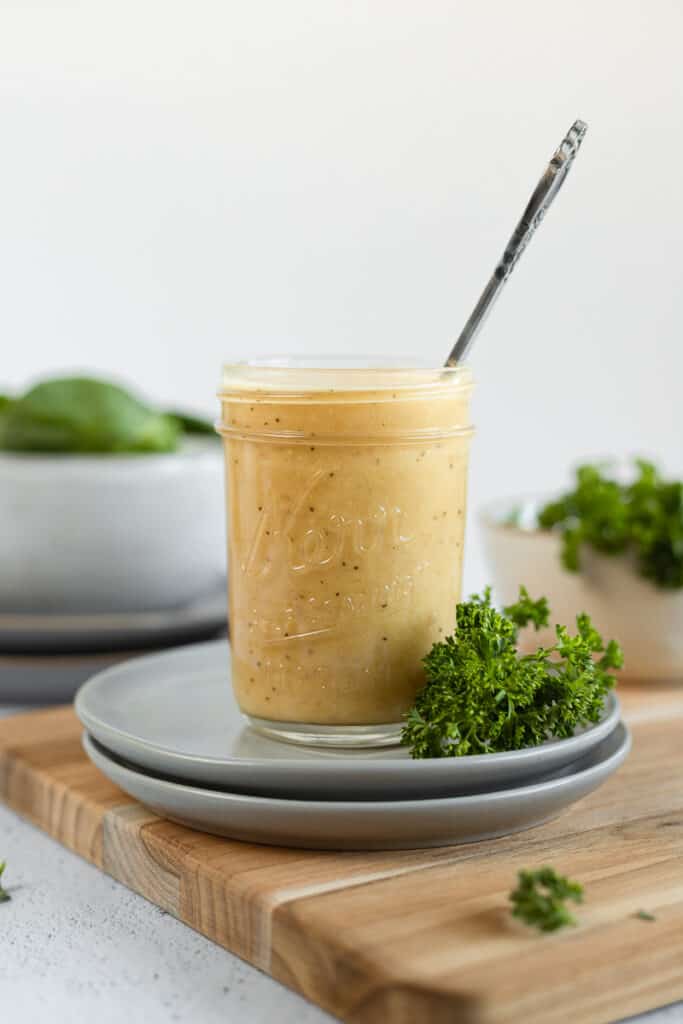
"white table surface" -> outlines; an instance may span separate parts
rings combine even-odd
[[[13,899],[0,905],[0,999],[11,1024],[39,1024],[43,1021],[93,1024],[165,1024],[169,1021],[196,1024],[330,1024],[334,1019],[121,885],[0,805],[0,859],[8,861],[4,882]],[[682,1024],[683,1002],[630,1019],[649,1024]],[[21,709],[0,707],[0,717]]]

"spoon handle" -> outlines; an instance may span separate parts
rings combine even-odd
[[[506,249],[455,344],[445,365],[450,367],[463,362],[492,306],[564,181],[588,129],[584,121],[576,120],[551,159],[507,245]]]

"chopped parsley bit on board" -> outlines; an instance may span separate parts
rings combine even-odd
[[[11,898],[10,894],[2,887],[1,880],[0,883],[0,903],[9,901]],[[4,871],[7,863],[3,860],[0,864],[0,879]]]
[[[517,653],[518,630],[532,623],[537,630],[548,624],[550,612],[545,598],[533,601],[524,587],[520,587],[519,601],[500,612],[492,607],[490,588],[457,606],[455,634],[435,643],[423,661],[426,681],[407,717],[400,743],[410,747],[412,758],[453,757],[522,749],[544,743],[549,737],[566,738],[573,735],[576,728],[600,720],[606,694],[615,682],[609,671],[623,665],[622,650],[614,640],[605,643],[585,613],[576,617],[577,635],[571,636],[566,626],[556,625],[556,644],[525,655]]]
[[[518,873],[518,885],[510,894],[509,898],[512,905],[512,915],[531,927],[543,932],[551,932],[568,925],[576,925],[576,921],[567,909],[566,902],[570,900],[578,904],[583,902],[583,887],[578,883],[558,874],[552,867],[545,866],[535,871],[523,870]]]

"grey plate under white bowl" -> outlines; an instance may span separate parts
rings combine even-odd
[[[549,775],[582,756],[608,736],[620,720],[617,696],[609,694],[602,720],[571,737],[518,751],[455,758],[412,760],[406,748],[331,751],[324,748],[301,748],[261,736],[247,726],[232,696],[228,642],[223,640],[130,660],[98,674],[80,688],[74,710],[89,733],[115,755],[146,771],[172,777],[194,785],[221,787],[232,792],[257,793],[287,798],[367,800],[439,797],[509,786]]]
[[[172,609],[125,613],[72,613],[66,614],[0,613],[0,650],[4,653],[45,653],[107,651],[146,648],[209,638],[225,628],[227,620],[226,586],[224,581],[202,598],[187,605]]]
[[[112,653],[97,653],[44,655],[0,655],[0,703],[28,705],[61,703],[72,700],[75,692],[84,681],[107,668],[131,656],[126,650]]]
[[[522,787],[475,795],[418,800],[360,801],[317,801],[277,799],[197,788],[139,771],[112,756],[86,733],[83,738],[84,749],[96,766],[119,787],[161,816],[198,830],[243,841],[302,848],[347,850],[378,849],[412,849],[479,841],[528,829],[557,816],[560,812],[601,785],[621,764],[630,750],[630,734],[622,723],[588,754],[550,780]]]

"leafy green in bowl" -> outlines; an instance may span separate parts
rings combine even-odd
[[[582,545],[586,545],[603,554],[613,556],[629,553],[634,557],[639,574],[663,589],[678,589],[683,587],[683,482],[664,479],[654,464],[643,460],[635,460],[633,480],[625,484],[601,465],[582,464],[577,470],[574,488],[541,509],[537,518],[541,529],[561,531],[562,537],[562,562],[569,571],[580,571]]]
[[[0,396],[0,450],[16,452],[71,453],[163,453],[177,451],[185,433],[213,433],[213,425],[201,419],[181,413],[159,411],[110,381],[84,377],[45,379],[18,397]]]

